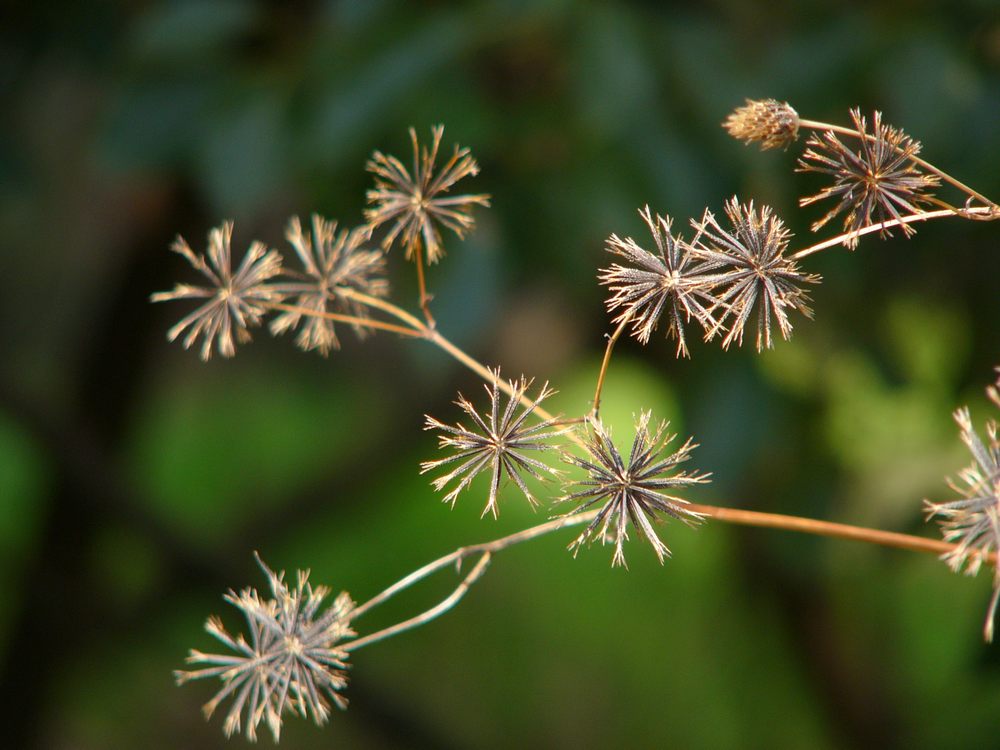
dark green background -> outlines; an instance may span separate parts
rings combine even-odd
[[[761,153],[730,140],[717,124],[747,96],[788,99],[804,117],[846,123],[848,108],[876,109],[925,144],[924,155],[993,198],[1000,194],[1000,15],[995,2],[767,3],[482,2],[229,2],[13,3],[0,18],[0,236],[2,240],[0,435],[0,738],[12,748],[204,748],[225,746],[219,717],[206,724],[198,712],[214,685],[172,686],[187,649],[213,647],[201,624],[212,611],[240,624],[221,596],[227,588],[264,584],[250,557],[255,548],[276,568],[312,567],[314,580],[365,599],[413,568],[464,543],[486,540],[540,520],[509,487],[499,522],[478,519],[482,500],[469,494],[449,512],[416,469],[437,451],[421,415],[455,421],[457,389],[483,402],[475,377],[428,346],[381,335],[323,359],[262,335],[233,360],[204,363],[163,336],[188,307],[148,304],[148,294],[196,277],[166,248],[179,231],[200,251],[209,228],[232,217],[240,251],[255,237],[280,247],[286,218],[318,211],[349,224],[360,222],[372,149],[407,155],[406,127],[446,123],[445,142],[470,146],[483,171],[468,187],[495,196],[465,243],[447,238],[448,257],[429,273],[441,330],[486,363],[554,382],[563,413],[585,410],[609,325],[595,277],[609,233],[642,235],[636,209],[645,203],[685,223],[735,194],[773,205],[805,245],[821,207],[795,208],[820,182],[792,172],[796,151]],[[355,655],[349,709],[322,729],[291,719],[282,747],[987,747],[1000,737],[1000,651],[979,641],[990,580],[959,578],[932,557],[716,524],[694,532],[672,523],[661,530],[675,556],[661,569],[648,546],[629,545],[630,571],[611,570],[608,548],[567,555],[568,533],[505,552],[459,608],[429,626]],[[937,535],[922,523],[921,499],[950,497],[944,478],[969,462],[949,413],[969,403],[977,426],[993,415],[982,394],[1000,360],[1000,226],[952,220],[921,227],[917,237],[824,252],[805,265],[825,278],[814,294],[816,321],[796,320],[795,338],[762,355],[692,342],[692,361],[675,361],[672,342],[622,343],[609,374],[606,409],[622,441],[631,438],[630,414],[647,407],[702,443],[693,462],[716,478],[691,499]],[[447,575],[371,617],[374,628],[428,607],[455,582]],[[396,301],[414,307],[413,272],[395,250],[390,258]]]

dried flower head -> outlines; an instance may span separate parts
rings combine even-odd
[[[649,428],[651,412],[642,412],[636,424],[636,434],[626,463],[611,439],[610,431],[597,419],[592,423],[587,438],[588,457],[582,458],[567,454],[566,461],[587,470],[587,478],[575,484],[580,489],[559,499],[561,503],[581,501],[578,507],[566,515],[580,513],[599,503],[604,503],[595,518],[569,547],[575,553],[586,542],[599,538],[605,543],[610,533],[614,538],[615,548],[612,565],[626,565],[623,545],[628,536],[628,521],[652,546],[661,564],[671,552],[656,534],[650,522],[659,520],[657,515],[664,514],[693,526],[705,517],[684,507],[687,501],[663,490],[707,482],[710,475],[674,471],[678,465],[688,460],[695,445],[690,438],[675,452],[667,454],[664,449],[677,436],[664,434],[669,423],[661,422],[652,435]]]
[[[395,157],[376,151],[365,167],[375,175],[375,189],[367,191],[367,201],[373,206],[365,211],[365,217],[372,229],[391,221],[396,222],[383,240],[382,246],[387,252],[398,238],[406,249],[406,259],[412,258],[422,245],[428,263],[435,263],[443,254],[438,224],[450,229],[461,238],[475,224],[470,212],[475,205],[489,206],[489,196],[484,194],[449,196],[444,195],[463,177],[478,174],[479,167],[467,148],[454,147],[453,154],[435,175],[434,167],[444,127],[439,125],[432,128],[432,146],[420,148],[415,129],[409,129],[413,150],[413,174]]]
[[[203,708],[207,719],[223,700],[232,696],[232,702],[224,723],[224,731],[227,736],[239,731],[244,723],[247,739],[255,741],[257,728],[264,719],[277,743],[284,711],[312,718],[320,726],[329,719],[329,700],[344,710],[348,701],[339,693],[347,687],[347,653],[336,646],[342,639],[353,636],[349,621],[354,604],[346,592],[340,594],[325,612],[319,613],[323,599],[330,593],[326,587],[313,587],[308,582],[309,571],[299,571],[296,588],[292,589],[284,582],[284,572],[275,573],[255,554],[256,560],[268,578],[273,598],[263,600],[255,589],[247,588],[237,594],[231,590],[224,598],[244,614],[250,634],[250,643],[241,635],[230,635],[216,616],[209,617],[205,629],[236,653],[227,655],[207,654],[192,649],[187,659],[188,663],[212,665],[192,671],[175,671],[178,685],[194,679],[219,677],[224,686]]]
[[[975,575],[986,558],[1000,550],[1000,443],[997,421],[991,420],[986,424],[988,441],[984,443],[973,428],[968,408],[960,408],[953,415],[959,427],[962,440],[968,446],[974,461],[954,479],[949,479],[949,485],[962,499],[941,503],[925,502],[929,520],[935,517],[940,519],[944,539],[950,542],[957,542],[957,546],[942,557],[956,573],[963,570],[970,575]],[[993,591],[984,627],[984,638],[992,642],[995,615],[1000,595],[1000,573],[994,561]],[[994,404],[1000,407],[1000,393],[995,386],[986,391]]]
[[[385,259],[382,252],[363,248],[370,235],[370,229],[366,226],[337,232],[337,223],[313,214],[311,236],[304,234],[298,216],[290,220],[286,236],[302,263],[304,271],[299,282],[283,284],[280,288],[283,292],[296,295],[294,306],[318,313],[336,312],[363,319],[368,318],[368,307],[351,297],[351,292],[358,292],[371,297],[385,297],[388,293],[388,283],[382,276],[385,270]],[[317,349],[324,357],[333,349],[339,349],[340,344],[331,319],[287,310],[270,323],[272,333],[279,334],[296,327],[306,318],[295,342],[304,350]],[[371,330],[356,323],[353,328],[358,337],[365,337]]]
[[[184,239],[178,236],[170,249],[185,257],[191,265],[209,279],[211,286],[207,287],[177,284],[172,291],[155,293],[150,297],[153,302],[191,298],[208,300],[170,329],[167,335],[171,342],[187,330],[182,346],[188,348],[202,336],[201,359],[209,360],[214,340],[220,355],[231,358],[235,353],[234,332],[239,343],[248,342],[251,338],[247,329],[259,323],[269,303],[280,301],[282,294],[266,281],[281,272],[281,258],[277,251],[267,249],[263,243],[254,241],[234,274],[231,269],[231,248],[232,222],[225,222],[222,226],[209,231],[207,256],[195,254]]]
[[[746,104],[733,111],[722,125],[731,136],[746,143],[758,142],[763,150],[780,147],[785,148],[797,139],[799,126],[799,115],[787,102],[779,102],[774,99],[754,100],[746,99]]]
[[[867,124],[859,109],[852,109],[850,114],[861,141],[856,150],[849,148],[830,130],[815,133],[807,140],[807,149],[799,161],[797,171],[823,173],[833,177],[834,183],[814,195],[799,200],[801,207],[830,197],[838,200],[837,205],[810,227],[816,232],[836,215],[845,211],[844,229],[852,233],[870,225],[902,218],[901,209],[904,214],[919,214],[921,204],[926,204],[931,196],[927,191],[941,182],[937,176],[923,172],[913,160],[920,153],[921,145],[901,131],[883,123],[881,112],[874,111],[871,133],[867,129]],[[909,236],[916,232],[912,224],[901,224],[903,234]],[[855,234],[844,243],[853,250],[859,242]],[[884,226],[880,233],[883,237],[892,233]]]
[[[756,308],[757,326],[756,346],[758,351],[772,347],[771,323],[776,322],[783,338],[789,338],[792,328],[787,311],[793,309],[811,318],[812,312],[808,305],[809,295],[798,285],[819,282],[820,276],[802,273],[796,262],[784,255],[791,233],[767,205],[756,211],[752,202],[745,206],[734,196],[724,207],[732,229],[723,229],[712,213],[706,210],[701,221],[691,220],[697,234],[692,244],[694,254],[703,261],[705,270],[714,271],[721,290],[716,293],[723,312],[718,328],[728,325],[728,331],[722,342],[725,349],[735,342],[741,346],[745,326],[752,311]]]
[[[630,237],[623,240],[614,234],[607,241],[607,251],[623,257],[638,267],[613,264],[609,269],[602,269],[598,278],[612,293],[606,303],[609,312],[622,309],[613,322],[631,321],[633,334],[642,344],[646,344],[664,312],[669,320],[666,335],[677,340],[677,356],[688,356],[683,325],[693,317],[708,331],[718,326],[709,309],[717,302],[710,293],[711,281],[701,274],[702,267],[691,262],[693,257],[690,246],[671,234],[671,218],[652,214],[648,205],[639,212],[650,231],[657,248],[656,254],[647,251]]]
[[[499,370],[492,372],[493,382],[486,387],[491,403],[489,415],[480,415],[469,401],[460,394],[456,403],[473,420],[474,428],[470,429],[461,424],[447,425],[427,415],[425,429],[436,429],[444,432],[439,437],[439,448],[455,448],[457,452],[445,458],[421,463],[421,474],[446,465],[458,463],[449,473],[434,480],[433,485],[436,490],[441,490],[454,479],[460,480],[442,500],[454,505],[459,493],[468,487],[476,476],[488,468],[492,471],[487,503],[481,515],[491,512],[495,519],[498,515],[497,495],[503,474],[513,479],[532,507],[538,505],[522,478],[521,472],[543,481],[546,475],[558,476],[558,471],[536,459],[525,455],[525,451],[542,451],[552,447],[543,441],[565,433],[566,429],[553,428],[557,419],[546,419],[527,427],[525,421],[543,401],[555,392],[545,383],[535,398],[527,402],[518,415],[517,406],[527,399],[526,393],[532,382],[522,377],[517,381],[507,381],[510,391],[506,405],[501,409]]]

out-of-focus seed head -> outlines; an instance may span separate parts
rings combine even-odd
[[[386,297],[389,287],[385,277],[385,255],[379,250],[364,247],[371,233],[367,225],[350,230],[337,228],[337,222],[313,215],[311,235],[304,232],[298,217],[292,217],[285,235],[302,263],[303,272],[289,282],[278,287],[281,291],[295,295],[295,306],[304,311],[285,311],[271,322],[270,329],[275,335],[294,329],[303,323],[295,342],[304,350],[316,350],[324,356],[341,346],[332,320],[321,316],[328,312],[342,313],[362,320],[369,318],[369,308],[350,296],[352,291],[372,297]],[[352,328],[361,339],[371,330],[355,323]]]
[[[430,148],[420,146],[415,129],[409,130],[413,151],[412,171],[407,169],[398,158],[376,151],[365,167],[375,175],[375,189],[367,191],[367,200],[370,206],[365,212],[365,217],[372,230],[385,223],[392,223],[392,227],[383,239],[382,246],[387,252],[398,239],[405,248],[408,260],[414,258],[418,249],[422,248],[428,263],[436,263],[444,254],[439,226],[449,229],[461,238],[475,225],[471,209],[476,205],[489,206],[490,196],[482,194],[448,195],[451,188],[464,177],[476,175],[480,168],[468,149],[455,146],[451,156],[437,172],[435,166],[443,131],[443,125],[432,128],[432,142]]]
[[[747,99],[744,106],[739,107],[730,114],[723,125],[731,136],[748,144],[755,142],[760,143],[760,149],[785,148],[797,139],[799,127],[799,115],[787,102],[780,102],[774,99],[755,100]]]
[[[187,331],[182,344],[188,348],[202,337],[201,358],[206,361],[211,357],[213,342],[222,357],[235,356],[235,342],[245,343],[251,340],[248,328],[259,324],[269,303],[281,301],[283,295],[268,280],[281,273],[281,257],[277,251],[268,249],[262,242],[253,242],[236,271],[232,270],[231,245],[232,221],[209,231],[207,255],[196,255],[182,237],[178,236],[171,249],[181,255],[211,283],[208,287],[178,284],[170,291],[151,294],[152,302],[182,299],[208,299],[168,331],[168,340],[173,341]]]
[[[968,408],[960,408],[953,415],[959,427],[961,438],[972,454],[973,461],[954,478],[949,479],[949,487],[961,497],[955,501],[937,502],[924,501],[928,519],[940,518],[943,537],[946,541],[958,543],[956,547],[942,557],[954,571],[975,575],[990,555],[995,555],[1000,549],[1000,441],[997,421],[991,420],[986,423],[987,440],[983,441],[973,427]],[[1000,572],[994,562],[994,589],[984,626],[984,636],[987,641],[993,640],[995,614],[1000,598]],[[991,386],[986,393],[995,406],[1000,407],[1000,393],[997,386]]]
[[[203,708],[207,719],[224,700],[232,699],[223,727],[227,737],[243,729],[249,741],[255,741],[257,727],[265,720],[275,740],[279,741],[283,715],[287,712],[305,717],[311,715],[316,724],[323,725],[329,718],[329,701],[342,710],[348,705],[341,692],[347,687],[347,652],[337,646],[342,640],[355,635],[349,624],[354,604],[346,592],[340,594],[331,605],[321,612],[322,602],[331,592],[325,587],[312,587],[308,581],[309,571],[299,571],[295,588],[288,586],[282,572],[276,573],[255,555],[269,582],[273,598],[262,598],[256,590],[249,587],[238,593],[231,591],[224,598],[243,614],[247,622],[250,641],[242,634],[234,636],[227,632],[220,619],[212,615],[206,623],[206,630],[234,653],[208,654],[192,649],[187,659],[188,663],[209,665],[190,671],[175,671],[174,676],[179,685],[191,680],[218,677],[224,685]]]

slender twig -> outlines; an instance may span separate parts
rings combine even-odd
[[[769,528],[843,539],[861,541],[882,546],[941,555],[953,551],[957,545],[940,540],[809,518],[724,507],[690,503],[686,508],[724,522],[761,528]],[[995,563],[995,554],[986,559]]]
[[[810,246],[793,254],[791,258],[797,260],[833,246],[840,245],[849,238],[862,236],[896,226],[954,215],[985,220],[991,220],[1000,219],[1000,209],[994,206],[952,210],[941,210],[914,214],[868,226],[858,230],[841,234],[819,243]]]
[[[400,307],[381,298],[369,296],[351,288],[345,288],[337,288],[344,297],[352,299],[364,305],[382,310],[417,330],[423,335],[426,328],[426,324]]]
[[[351,652],[370,644],[383,640],[420,626],[438,617],[453,608],[464,596],[471,587],[485,572],[491,559],[491,552],[485,552],[475,566],[452,593],[437,605],[416,616],[363,637],[358,638],[340,646],[343,650]]]
[[[480,559],[450,595],[433,607],[402,622],[342,644],[343,650],[352,651],[426,624],[453,608],[485,572],[494,554],[507,548],[561,529],[590,522],[601,511],[598,509],[555,519],[489,542],[460,548],[429,563],[409,574],[353,610],[351,614],[352,622],[399,593],[437,572],[453,565],[459,570],[465,558],[480,555]],[[801,517],[692,503],[686,508],[719,521],[739,525],[776,529],[868,543],[882,546],[943,556],[955,549],[958,544],[911,535]],[[990,553],[983,559],[996,565],[996,553]]]
[[[407,575],[352,611],[351,617],[352,621],[406,589],[438,571],[453,565],[460,567],[461,563],[466,557],[486,553],[495,553],[512,546],[564,528],[590,522],[598,511],[590,511],[581,514],[554,519],[492,541],[460,548],[429,563]]]
[[[279,310],[298,314],[304,316],[308,316],[331,320],[374,329],[385,330],[412,337],[424,337],[424,331],[410,327],[406,327],[378,320],[316,310],[282,303],[273,302],[266,305],[271,309]]]
[[[610,360],[615,344],[628,323],[631,319],[629,315],[624,315],[615,331],[609,337],[596,384],[590,416],[593,420],[598,416],[602,391]]]
[[[908,157],[910,161],[925,168],[961,191],[989,206],[995,206],[994,202],[937,167],[931,163],[917,156],[912,155]],[[822,131],[830,131],[844,135],[871,140],[877,139],[872,134],[862,133],[850,128],[799,118],[799,126]],[[896,150],[902,152],[897,146]]]
[[[414,256],[417,269],[417,273],[419,293],[419,303],[425,317],[428,327],[432,329],[436,328],[436,323],[429,309],[429,303],[432,299],[432,295],[428,294],[426,286],[422,247],[419,241],[415,245]]]

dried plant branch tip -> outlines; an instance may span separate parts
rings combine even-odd
[[[762,149],[785,148],[797,139],[800,121],[797,112],[786,102],[780,102],[774,99],[755,100],[747,99],[745,105],[737,108],[726,119],[723,126],[732,137],[747,144],[757,141]]]
[[[676,356],[689,356],[684,333],[684,324],[694,318],[707,332],[717,328],[718,322],[712,317],[712,309],[718,302],[711,293],[714,278],[703,274],[705,264],[696,262],[690,246],[671,232],[671,218],[652,214],[648,205],[639,212],[649,230],[656,247],[656,253],[649,252],[630,237],[623,239],[614,234],[606,242],[608,252],[626,259],[630,265],[615,264],[599,273],[598,280],[612,292],[606,303],[609,312],[620,311],[614,322],[620,324],[630,322],[633,336],[643,344],[647,344],[662,315],[666,315],[668,323],[666,335],[677,341]]]
[[[437,262],[443,254],[442,241],[439,226],[447,228],[461,238],[473,227],[472,208],[477,205],[489,206],[490,196],[483,194],[447,195],[453,186],[464,177],[477,175],[480,167],[467,149],[456,145],[450,158],[435,172],[435,165],[443,132],[443,125],[433,127],[431,147],[420,147],[415,129],[409,129],[413,152],[412,173],[395,157],[376,151],[366,165],[367,170],[375,174],[375,188],[367,192],[367,201],[370,205],[364,216],[372,229],[386,223],[393,224],[381,243],[387,252],[398,239],[405,248],[408,260],[415,258],[418,248],[423,247],[428,264]]]
[[[294,305],[303,311],[285,311],[270,323],[272,333],[279,334],[296,328],[303,323],[295,342],[304,350],[316,350],[325,357],[333,349],[339,349],[340,345],[332,320],[321,316],[331,311],[363,320],[369,319],[369,308],[350,295],[351,290],[377,299],[388,296],[389,287],[385,277],[385,256],[380,250],[367,249],[364,244],[370,239],[370,228],[366,225],[350,230],[337,228],[337,223],[313,214],[310,234],[304,233],[298,217],[290,219],[286,237],[302,264],[302,272],[293,274],[292,280],[277,287],[280,291],[295,296]],[[361,324],[353,324],[352,328],[360,338],[369,334],[371,329]]]
[[[963,571],[970,575],[977,574],[984,561],[1000,549],[1000,444],[997,421],[991,420],[986,423],[987,441],[983,441],[973,427],[968,408],[960,408],[953,415],[959,427],[961,438],[972,454],[973,462],[948,483],[961,499],[938,503],[925,501],[928,518],[940,518],[943,537],[947,541],[956,543],[956,547],[942,557],[955,572]],[[984,626],[984,638],[992,642],[996,610],[1000,597],[1000,571],[994,562],[993,592]],[[987,395],[996,406],[1000,408],[1000,393],[994,385],[987,389]]]
[[[270,303],[279,302],[284,296],[268,280],[281,273],[281,257],[277,251],[268,249],[262,242],[253,242],[236,271],[232,271],[231,245],[232,221],[209,231],[207,255],[196,255],[182,237],[178,236],[171,249],[180,254],[211,282],[209,286],[176,285],[172,291],[155,293],[150,298],[154,302],[182,299],[207,299],[204,303],[168,330],[168,340],[173,341],[186,332],[182,345],[187,349],[202,337],[201,359],[209,360],[214,342],[221,356],[232,357],[235,353],[235,342],[245,343],[251,339],[248,328],[259,324]]]
[[[702,271],[713,273],[716,287],[717,307],[721,313],[715,330],[709,331],[709,336],[728,328],[722,344],[725,349],[735,342],[742,346],[744,329],[752,312],[756,310],[757,327],[756,346],[759,351],[773,346],[772,322],[776,323],[782,336],[788,340],[793,328],[787,312],[794,309],[811,319],[813,310],[808,306],[809,294],[799,285],[819,283],[820,276],[802,273],[795,261],[785,255],[791,234],[768,205],[756,210],[752,202],[743,205],[735,195],[724,207],[731,228],[723,228],[712,213],[706,210],[701,220],[691,222],[697,233],[692,243],[693,253],[702,263]]]
[[[450,472],[432,481],[434,488],[440,491],[453,481],[458,481],[442,500],[454,505],[459,494],[468,487],[476,476],[488,469],[491,477],[488,498],[482,514],[490,512],[495,519],[498,515],[498,492],[504,475],[515,483],[533,508],[537,506],[537,502],[529,490],[522,475],[529,475],[538,480],[558,476],[559,471],[525,453],[531,451],[543,451],[553,447],[545,441],[563,434],[570,428],[556,428],[556,418],[546,419],[532,425],[527,425],[528,418],[543,401],[555,392],[545,383],[533,400],[526,396],[532,382],[524,377],[507,382],[509,390],[507,404],[502,406],[499,370],[493,370],[491,384],[486,386],[490,401],[489,413],[481,416],[471,403],[460,394],[456,403],[472,421],[472,429],[461,424],[447,425],[427,415],[425,429],[440,430],[439,448],[454,449],[455,453],[445,458],[421,463],[421,474],[445,466],[454,466]],[[521,411],[517,412],[518,404],[523,404]]]
[[[668,454],[664,449],[676,436],[665,434],[669,423],[661,422],[652,433],[649,426],[652,413],[643,411],[636,423],[636,432],[628,459],[624,460],[612,440],[610,432],[599,419],[590,424],[586,441],[587,456],[581,458],[567,453],[564,459],[569,463],[584,469],[588,475],[574,485],[578,489],[560,498],[559,502],[579,502],[579,506],[565,515],[573,515],[600,505],[600,509],[589,526],[568,546],[575,554],[583,544],[600,539],[603,545],[610,537],[614,539],[615,549],[612,566],[625,565],[624,543],[628,538],[629,523],[648,541],[662,564],[670,552],[650,524],[664,514],[693,526],[705,517],[685,507],[687,501],[666,491],[709,481],[710,474],[676,471],[677,467],[688,460],[695,445],[690,438],[676,451]]]
[[[235,653],[229,654],[208,654],[192,650],[187,663],[209,665],[192,671],[176,671],[175,676],[178,685],[196,679],[219,677],[224,686],[203,708],[208,718],[226,698],[232,701],[224,722],[224,733],[229,736],[243,728],[247,738],[255,742],[258,725],[265,721],[275,741],[279,740],[283,716],[286,712],[304,717],[310,715],[319,726],[329,719],[329,702],[344,710],[348,701],[340,694],[347,686],[347,652],[337,646],[344,638],[355,636],[349,624],[354,604],[347,593],[341,593],[325,611],[321,612],[322,603],[330,592],[324,586],[313,588],[308,581],[309,571],[299,571],[295,587],[290,587],[285,581],[283,572],[275,573],[255,554],[255,558],[268,579],[273,598],[263,598],[253,587],[229,593],[223,598],[241,612],[246,620],[250,637],[230,635],[217,617],[209,617],[205,629]]]
[[[839,213],[845,213],[844,230],[852,234],[868,226],[920,213],[922,205],[928,203],[932,196],[927,191],[941,183],[937,175],[925,173],[913,160],[920,152],[921,144],[897,129],[883,123],[881,112],[875,110],[870,133],[859,109],[852,109],[850,115],[859,138],[857,145],[849,148],[832,130],[813,133],[806,143],[807,149],[799,160],[797,171],[822,173],[832,177],[833,183],[815,195],[799,199],[801,207],[830,197],[838,203],[810,228],[816,232]],[[909,222],[900,225],[905,236],[913,235],[916,230]],[[856,234],[845,239],[846,246],[854,250],[859,240]],[[884,226],[880,235],[887,236],[892,232]]]

